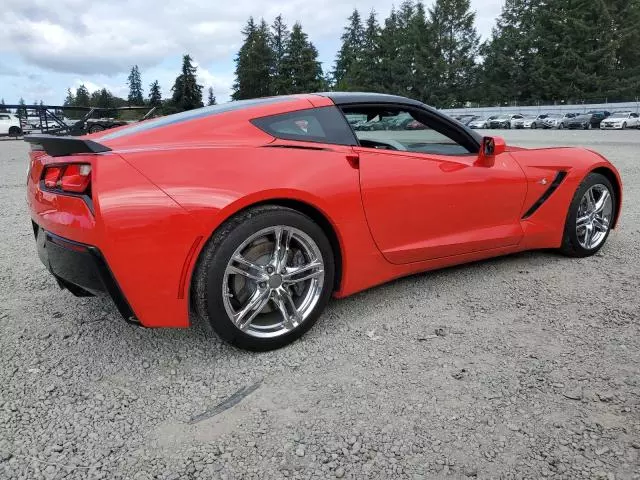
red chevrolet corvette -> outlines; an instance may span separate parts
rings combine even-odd
[[[148,327],[188,327],[191,314],[207,320],[222,338],[242,348],[262,350],[280,347],[303,335],[319,317],[331,296],[342,297],[407,274],[533,249],[558,249],[569,256],[586,257],[601,249],[619,216],[623,186],[616,168],[598,153],[578,148],[528,149],[509,147],[499,137],[483,137],[424,104],[398,96],[362,93],[322,93],[238,101],[177,114],[82,137],[27,136],[31,145],[28,198],[39,255],[60,286],[81,297],[106,291],[126,320]]]

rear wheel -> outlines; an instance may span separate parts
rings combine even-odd
[[[308,217],[295,210],[277,206],[263,206],[248,210],[227,221],[211,238],[201,254],[194,277],[193,300],[196,311],[200,317],[207,321],[221,338],[241,348],[260,351],[279,348],[297,339],[313,326],[328,302],[333,289],[334,271],[334,257],[329,241],[320,227]]]
[[[89,129],[89,133],[93,134],[101,131],[103,131],[106,129],[101,125],[92,125]]]
[[[21,134],[21,130],[20,128],[15,126],[11,126],[8,131],[9,136],[16,137],[17,137]]]
[[[600,174],[593,173],[588,175],[578,188],[570,205],[566,221],[561,251],[568,256],[579,257],[591,256],[599,251],[605,243],[610,232],[616,209],[616,203],[615,192],[611,183],[607,178]]]

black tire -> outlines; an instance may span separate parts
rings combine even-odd
[[[624,131],[627,127],[627,123],[625,121],[622,126],[622,128]]]
[[[588,189],[595,185],[600,184],[605,186],[609,191],[612,201],[612,207],[613,216],[617,210],[617,200],[613,186],[609,180],[603,175],[596,173],[590,173],[579,186],[575,193],[569,208],[565,223],[562,245],[560,251],[564,254],[571,257],[587,257],[596,254],[605,244],[611,231],[610,227],[602,241],[595,248],[587,249],[580,245],[576,229],[576,223],[579,205],[584,195]],[[613,223],[613,217],[610,222]]]
[[[265,351],[280,348],[298,339],[315,324],[328,302],[333,290],[335,268],[332,247],[322,229],[312,219],[296,210],[280,206],[266,205],[248,209],[240,213],[228,220],[216,230],[203,249],[195,269],[192,287],[192,305],[197,315],[208,324],[224,340],[240,348],[255,351]],[[252,235],[263,229],[277,225],[283,225],[296,228],[307,234],[317,245],[323,258],[324,266],[324,281],[319,300],[307,318],[293,330],[280,336],[269,338],[261,338],[247,334],[238,328],[230,319],[225,308],[222,296],[225,270],[231,257],[239,246]]]
[[[91,134],[103,131],[106,129],[101,125],[94,125],[89,128],[89,133]]]
[[[558,129],[562,130],[563,128],[564,130],[564,124],[562,123],[560,123],[558,127]]]
[[[531,129],[537,129],[537,126],[535,122],[534,121],[531,125]]]
[[[15,126],[11,126],[8,131],[8,135],[13,137],[17,137],[21,135],[22,131],[21,132],[21,128]]]

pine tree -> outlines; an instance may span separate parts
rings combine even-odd
[[[137,106],[144,105],[143,92],[142,86],[141,77],[138,66],[134,65],[132,68],[128,77],[128,84],[129,88],[128,101],[130,105]]]
[[[5,102],[3,97],[0,101],[0,113],[7,113],[8,111],[5,106]]]
[[[362,57],[361,61],[357,65],[359,72],[356,72],[356,77],[359,81],[359,85],[352,85],[354,90],[367,91],[380,91],[379,58],[380,26],[378,22],[375,10],[371,10],[369,17],[366,20],[361,53]]]
[[[183,111],[203,107],[202,96],[202,86],[198,84],[196,76],[197,68],[192,63],[192,58],[188,54],[183,56],[182,72],[176,79],[171,91],[173,91],[172,102],[173,108],[177,111]]]
[[[282,61],[283,71],[286,77],[286,81],[283,85],[283,89],[285,93],[289,94],[311,92],[315,92],[323,90],[324,82],[321,65],[318,59],[318,52],[314,45],[309,41],[300,24],[296,23],[293,27],[287,43],[287,48]]]
[[[359,11],[356,8],[348,19],[348,23],[341,37],[342,44],[336,59],[333,75],[337,90],[349,88],[348,81],[357,84],[359,80],[353,69],[358,68],[356,65],[361,61],[363,57],[362,53],[364,37],[364,29]],[[348,75],[351,78],[347,79]]]
[[[26,105],[24,100],[21,96],[18,103],[20,107],[17,109],[16,114],[21,118],[26,118],[27,116],[27,112],[25,106]]]
[[[86,107],[90,106],[90,95],[88,90],[83,83],[76,90],[74,106]]]
[[[610,0],[611,6],[611,14],[613,18],[613,30],[616,35],[616,47],[614,67],[611,73],[612,77],[611,85],[615,92],[610,91],[609,96],[614,95],[621,98],[630,98],[637,97],[640,91],[640,47],[640,28],[640,0]]]
[[[385,93],[391,93],[400,94],[405,93],[402,89],[401,85],[403,76],[406,75],[406,65],[403,65],[399,59],[400,46],[403,42],[402,33],[398,24],[398,16],[396,10],[392,7],[391,14],[384,20],[384,27],[379,38],[379,80],[380,90]]]
[[[242,32],[245,39],[235,60],[236,64],[235,74],[236,78],[233,88],[232,100],[237,100],[268,96],[272,93],[272,80],[271,76],[274,55],[270,45],[270,39],[269,28],[263,19],[258,27],[251,16]]]
[[[615,68],[616,43],[610,9],[604,1],[590,2],[586,0],[542,0],[535,17],[533,30],[535,53],[531,83],[532,87],[540,91],[543,100],[565,101],[569,103],[603,99],[612,88],[612,73]]]
[[[113,108],[114,104],[113,95],[106,88],[102,88],[102,89],[98,91],[98,95],[97,102],[96,106],[100,108]]]
[[[441,88],[435,95],[441,106],[454,106],[461,105],[468,98],[469,92],[473,88],[475,69],[475,58],[478,51],[479,37],[475,28],[475,12],[470,10],[470,0],[436,0],[434,5],[430,12],[430,20],[434,33],[434,44],[435,54],[439,61],[435,66],[434,73]]]
[[[160,107],[162,104],[162,98],[159,84],[158,80],[156,80],[150,84],[149,89],[149,102],[148,102],[151,107]]]
[[[210,86],[208,89],[208,98],[207,105],[209,106],[216,105],[216,98],[214,94],[213,87]]]
[[[411,48],[413,55],[411,66],[409,74],[412,81],[411,96],[429,104],[437,104],[437,91],[439,87],[437,77],[434,73],[434,67],[439,62],[435,54],[434,45],[435,41],[434,36],[434,32],[428,19],[423,3],[417,2],[414,13],[409,22],[409,27],[408,44]]]
[[[281,14],[275,18],[271,27],[270,44],[273,55],[273,63],[271,72],[272,82],[272,90],[271,94],[275,95],[279,95],[283,93],[283,87],[287,80],[284,75],[282,63],[286,52],[288,38],[290,34]]]
[[[539,0],[506,0],[501,13],[493,29],[491,38],[481,46],[480,52],[484,60],[481,68],[480,81],[480,90],[483,96],[477,95],[477,99],[492,103],[497,103],[502,101],[517,100],[522,101],[526,98],[537,96],[534,92],[525,91],[525,87],[536,80],[533,63],[540,63],[540,58],[533,55],[534,50],[536,29],[534,27],[539,7]]]
[[[72,92],[70,88],[67,89],[67,94],[64,101],[63,106],[74,106],[75,104],[75,97]]]

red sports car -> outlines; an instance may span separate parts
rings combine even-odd
[[[616,168],[598,153],[578,148],[530,149],[507,147],[500,137],[482,137],[452,119],[419,102],[402,97],[378,94],[334,92],[247,100],[198,109],[82,137],[28,136],[32,148],[28,182],[28,199],[39,255],[60,286],[79,296],[107,292],[126,320],[147,327],[188,327],[193,314],[209,322],[220,337],[242,348],[262,350],[280,347],[303,335],[317,320],[331,296],[343,297],[404,275],[531,249],[558,249],[569,256],[589,256],[601,249],[619,216],[623,186]],[[390,117],[408,114],[425,129],[358,131],[358,123],[388,122]]]

